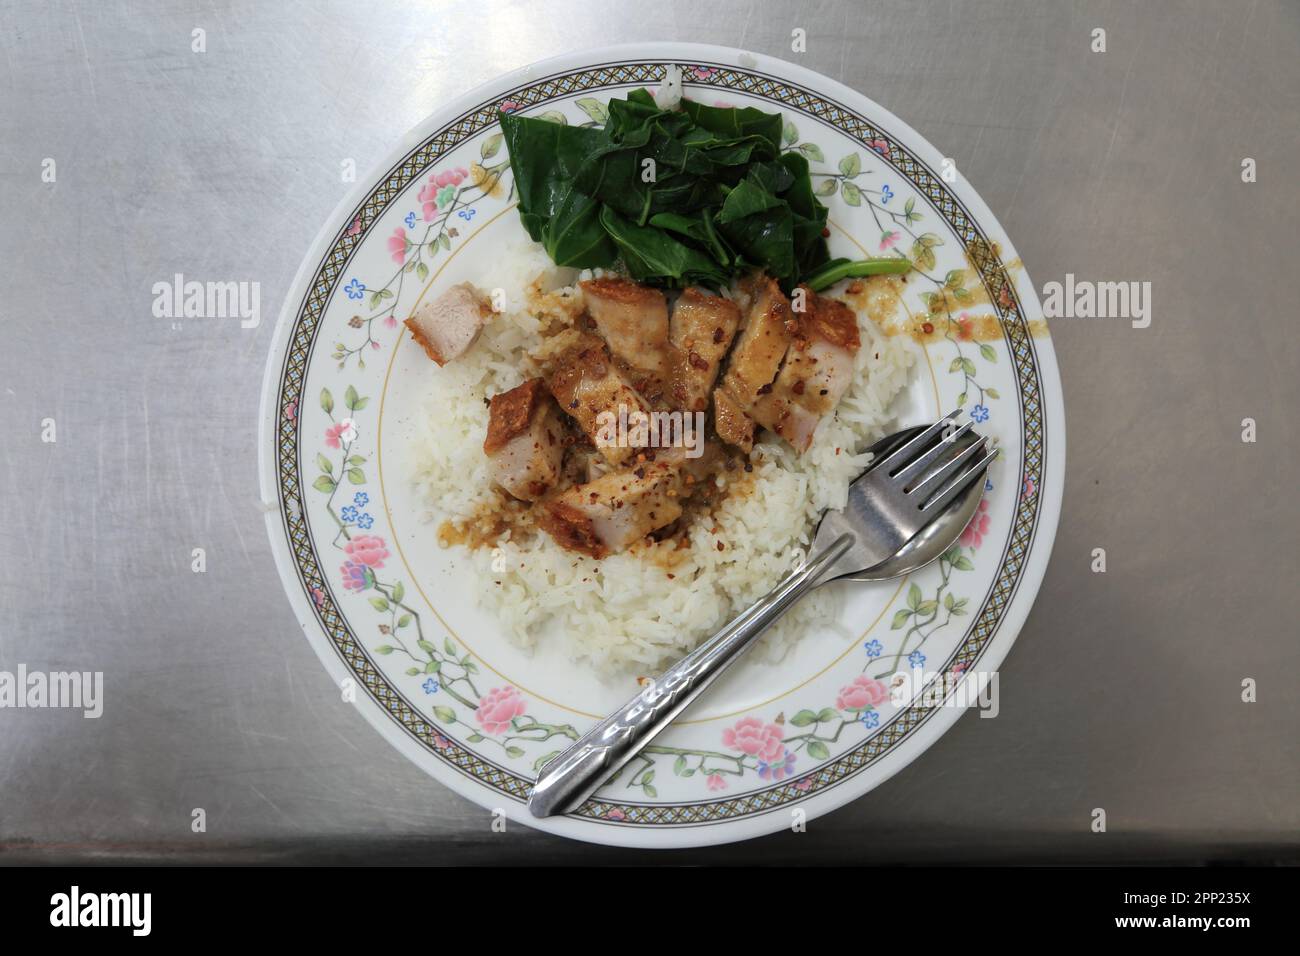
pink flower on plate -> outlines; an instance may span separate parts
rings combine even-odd
[[[362,228],[361,218],[357,216],[350,225],[347,231],[347,236],[354,236],[360,233]]]
[[[890,158],[891,152],[889,144],[883,139],[875,139],[868,143],[871,149],[886,159]]]
[[[982,543],[983,537],[988,534],[991,524],[991,519],[987,512],[989,505],[987,499],[982,499],[975,513],[959,538],[959,542],[961,546],[977,549]]]
[[[809,790],[812,784],[812,778],[806,776],[797,781],[794,785],[796,789],[802,792]]]
[[[783,748],[781,727],[773,723],[765,723],[757,717],[745,717],[738,721],[733,728],[728,728],[723,731],[722,738],[724,745],[756,757],[767,763],[772,763],[780,756]]]
[[[694,66],[691,71],[695,78],[702,81],[708,79],[718,71],[714,68],[701,66]]]
[[[312,588],[311,592],[314,604],[318,607],[323,607],[325,599],[325,595],[323,590],[319,588]]]
[[[848,685],[842,688],[837,696],[836,707],[841,710],[862,711],[873,709],[889,697],[888,688],[882,682],[860,674]]]
[[[450,185],[455,186],[460,184],[468,175],[468,171],[462,167],[457,167],[435,174],[430,180],[436,187],[444,187]]]
[[[626,819],[626,815],[623,811],[616,808],[613,808],[605,813],[606,818],[615,821],[622,821]]]
[[[384,327],[391,329],[396,328],[399,322],[391,312],[383,321]],[[378,343],[373,343],[376,348],[378,348]]]
[[[434,734],[432,739],[435,747],[441,750],[448,749],[451,745],[451,741],[447,738],[440,734]]]
[[[488,734],[501,734],[510,728],[512,720],[525,712],[527,705],[514,686],[508,686],[490,689],[480,701],[475,714],[476,720]]]
[[[291,402],[285,405],[284,410],[285,416],[291,420],[296,420],[297,402]]]
[[[405,229],[397,227],[387,241],[388,250],[394,262],[401,264],[405,261],[407,242]]]
[[[357,535],[349,540],[344,547],[344,551],[353,562],[372,568],[382,568],[389,555],[384,538],[372,535]]]
[[[971,341],[973,334],[973,321],[968,313],[963,313],[957,318],[958,330],[958,338],[967,341]]]
[[[1027,499],[1033,496],[1036,488],[1035,484],[1032,478],[1026,478],[1023,486],[1022,497]]]
[[[350,443],[356,439],[357,433],[353,419],[346,418],[327,427],[325,431],[325,442],[328,447],[336,449],[340,448],[342,443]]]
[[[892,247],[898,242],[901,234],[896,231],[884,231],[879,244],[879,250],[884,251]]]
[[[714,773],[709,775],[706,779],[706,786],[709,791],[718,791],[725,790],[727,786],[726,782],[722,775]]]
[[[499,108],[501,112],[507,113],[511,113],[516,111],[520,108],[518,103],[514,101],[506,100],[501,102]]]
[[[435,181],[435,177],[431,177],[418,192],[417,199],[422,205],[422,213],[425,221],[432,221],[436,216],[438,209],[436,198],[439,188]]]

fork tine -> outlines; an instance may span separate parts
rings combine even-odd
[[[909,494],[912,489],[928,481],[938,467],[953,456],[961,446],[955,444],[973,428],[973,423],[968,422],[947,438],[942,438],[930,449],[906,465],[892,476]]]
[[[915,497],[918,503],[923,502],[946,484],[947,480],[957,473],[963,466],[978,456],[987,443],[987,436],[980,436],[966,447],[960,449],[952,448],[947,449],[948,454],[942,457],[934,456],[935,466],[927,470],[925,474],[909,482],[905,487],[905,493]]]
[[[869,470],[875,470],[882,466],[894,467],[906,464],[918,453],[927,447],[932,438],[939,433],[946,427],[946,423],[952,421],[960,414],[961,410],[957,409],[946,415],[940,420],[899,447],[877,462],[873,462]]]
[[[921,508],[922,512],[928,515],[937,513],[947,506],[970,484],[971,480],[975,478],[986,469],[987,465],[997,456],[998,450],[992,449],[973,465],[937,494],[927,501],[923,501]]]

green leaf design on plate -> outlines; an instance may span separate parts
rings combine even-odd
[[[796,727],[802,727],[811,725],[817,721],[817,717],[816,713],[808,709],[804,709],[799,711],[790,719],[790,723]]]
[[[319,491],[326,493],[332,493],[336,487],[336,483],[328,476],[321,474],[313,483],[312,487]]]
[[[433,708],[433,712],[436,718],[445,723],[453,723],[456,719],[456,714],[450,707],[442,706],[437,706]]]
[[[825,158],[823,152],[820,147],[813,143],[803,143],[798,146],[798,150],[811,161],[820,162],[825,162]]]
[[[841,193],[842,197],[849,206],[861,206],[861,192],[859,188],[851,182],[845,180],[841,182]]]
[[[533,771],[538,771],[547,763],[559,755],[562,751],[554,750],[537,758],[532,765]]]
[[[838,168],[843,175],[850,177],[857,175],[861,170],[861,159],[857,153],[851,153],[841,158],[838,164]]]
[[[322,388],[320,395],[320,403],[322,408],[327,414],[331,413],[334,407],[334,401],[331,393],[328,388]]]
[[[605,125],[608,121],[608,111],[605,105],[597,99],[589,98],[581,98],[576,101],[576,105],[592,120],[600,125]]]
[[[814,740],[809,741],[806,749],[810,757],[819,760],[823,760],[829,757],[829,750],[825,743],[819,740]]]
[[[980,346],[980,355],[986,360],[990,362],[996,362],[997,357],[995,350],[989,345],[983,342]]]

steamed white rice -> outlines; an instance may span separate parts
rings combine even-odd
[[[709,517],[696,521],[689,533],[690,547],[677,550],[671,541],[597,560],[562,549],[545,533],[530,534],[526,540],[501,539],[495,547],[463,548],[475,569],[481,603],[496,614],[515,641],[531,648],[538,640],[557,641],[572,658],[587,661],[602,673],[652,674],[681,656],[770,589],[805,555],[821,512],[844,505],[848,486],[870,460],[858,451],[892,430],[891,402],[905,387],[916,356],[903,336],[887,336],[860,313],[861,341],[854,384],[831,419],[820,424],[811,448],[802,457],[770,433],[761,433],[744,493],[726,496]],[[536,246],[515,257],[519,284],[507,290],[515,309],[495,316],[470,352],[433,374],[417,455],[416,481],[435,524],[469,522],[497,500],[482,447],[488,416],[485,400],[534,374],[525,354],[539,344],[541,299],[519,293],[533,276],[550,268],[553,282],[572,281],[572,275],[559,278]],[[766,638],[759,654],[777,660],[813,620],[833,620],[835,596],[824,589],[801,601]],[[582,296],[576,285],[559,291],[561,297]]]

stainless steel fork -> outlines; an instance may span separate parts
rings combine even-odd
[[[770,592],[646,687],[643,691],[577,740],[569,749],[543,766],[528,802],[529,810],[538,818],[573,810],[658,734],[734,662],[760,634],[805,594],[832,579],[877,580],[904,574],[931,561],[947,550],[963,531],[982,494],[982,484],[973,484],[997,453],[987,449],[987,439],[974,434],[971,423],[957,427],[955,411],[933,425],[897,433],[871,447],[875,455],[867,470],[851,484],[845,509],[824,515],[814,540],[811,560],[791,573]]]

